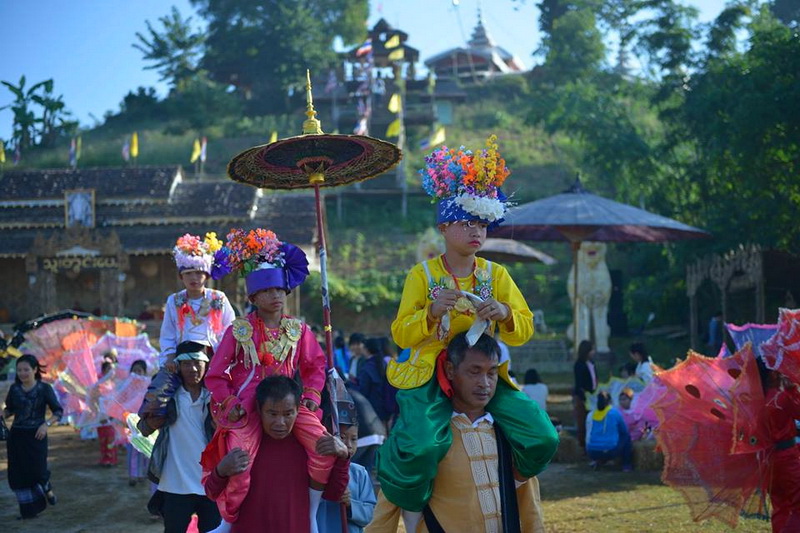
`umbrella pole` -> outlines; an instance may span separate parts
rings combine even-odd
[[[578,252],[581,244],[580,240],[571,242],[574,273],[573,282],[573,334],[574,353],[577,359],[580,340],[579,338],[579,325],[580,315],[578,309],[579,296],[578,295],[578,277],[579,273],[578,264]]]
[[[318,237],[318,246],[320,263],[323,324],[326,345],[325,350],[327,360],[328,372],[327,381],[331,404],[332,431],[333,435],[338,436],[339,430],[336,391],[334,380],[335,371],[332,348],[333,344],[330,299],[328,289],[326,244],[322,213],[322,206],[319,180],[314,180],[315,203]],[[348,529],[346,506],[341,502],[339,506],[342,533],[347,533]]]
[[[318,238],[318,247],[320,266],[323,321],[323,325],[326,345],[325,349],[328,367],[330,369],[334,368],[333,354],[332,347],[333,343],[331,319],[330,299],[328,290],[326,245],[324,228],[322,215],[321,198],[319,183],[314,182],[316,215]]]

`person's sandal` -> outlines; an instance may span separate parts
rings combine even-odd
[[[53,506],[57,504],[57,498],[55,494],[54,494],[52,490],[49,490],[45,495],[48,502],[51,506]]]

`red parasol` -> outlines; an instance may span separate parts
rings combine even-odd
[[[334,371],[332,327],[327,275],[327,253],[320,192],[321,187],[333,187],[366,180],[377,176],[389,170],[398,164],[402,156],[400,149],[388,142],[361,135],[324,134],[313,106],[310,75],[307,70],[306,90],[307,108],[302,135],[251,148],[235,156],[228,165],[228,174],[232,180],[267,189],[285,189],[314,188],[315,194],[324,328],[328,369],[328,388],[332,406],[333,433],[338,434],[337,398],[335,382],[338,377]],[[342,529],[347,532],[347,518],[342,505]]]
[[[762,358],[769,369],[778,371],[796,383],[800,383],[800,309],[792,310],[781,308],[777,329],[774,335],[761,345]]]
[[[739,513],[753,498],[763,479],[763,452],[773,443],[759,422],[764,399],[756,361],[749,344],[730,358],[709,358],[690,351],[686,359],[671,369],[658,374],[658,378],[667,390],[652,406],[661,421],[655,435],[666,459],[661,480],[684,495],[694,520],[699,521],[714,517],[735,528]]]

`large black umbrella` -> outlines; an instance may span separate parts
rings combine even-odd
[[[647,211],[598,196],[587,191],[582,185],[579,177],[575,183],[563,193],[511,208],[503,223],[492,232],[492,236],[534,241],[566,241],[571,242],[575,272],[573,283],[575,298],[574,311],[575,345],[577,350],[578,315],[577,311],[578,293],[577,254],[582,241],[619,242],[659,242],[712,237],[708,232]]]

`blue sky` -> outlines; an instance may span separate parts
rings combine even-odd
[[[54,77],[56,94],[63,94],[67,107],[80,121],[82,126],[90,126],[108,110],[117,111],[123,95],[139,86],[155,86],[161,96],[166,93],[167,86],[159,81],[156,72],[142,69],[146,66],[139,51],[132,47],[136,32],[145,32],[145,20],[155,22],[175,5],[185,17],[195,12],[187,0],[0,0],[0,18],[3,22],[0,44],[4,59],[0,62],[0,79],[16,83],[24,73],[29,84]],[[451,0],[370,0],[370,27],[381,15],[392,25],[410,34],[409,45],[419,49],[423,60],[439,52],[461,44],[469,37],[476,22],[479,0],[461,0],[456,8]],[[531,56],[539,42],[537,0],[526,0],[522,3],[509,0],[482,0],[485,24],[496,42],[518,56],[528,68],[540,60]],[[689,4],[698,6],[703,21],[714,19],[724,6],[724,0],[689,0]],[[9,138],[12,127],[12,115],[8,109],[0,112],[0,140]],[[4,87],[0,87],[0,108],[12,101],[12,94]],[[195,23],[201,24],[200,17],[194,16]]]

